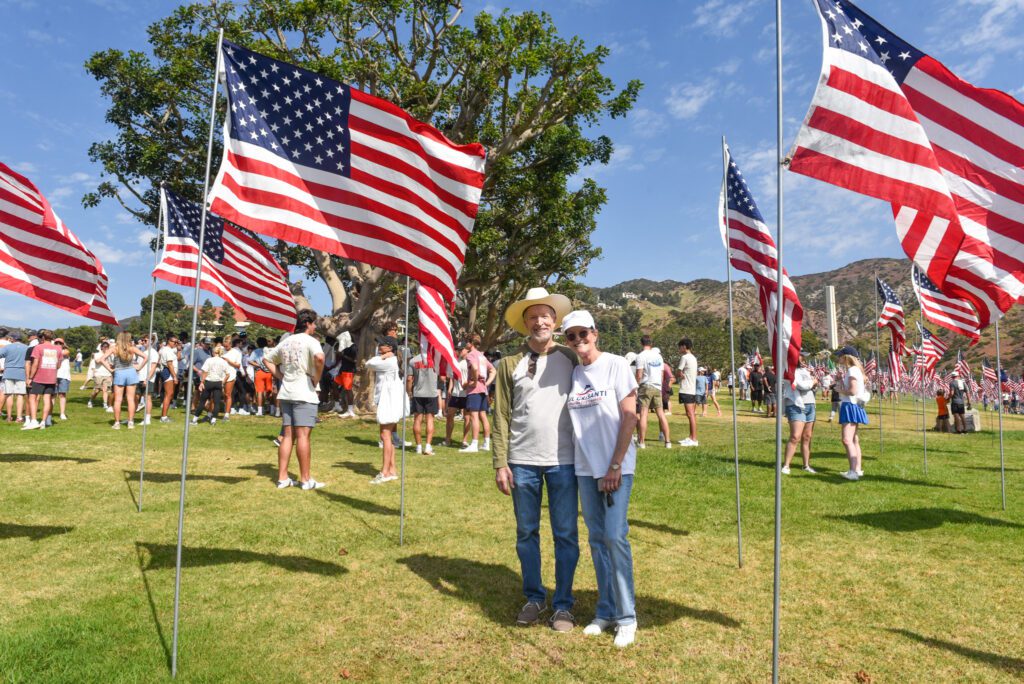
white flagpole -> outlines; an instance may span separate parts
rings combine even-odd
[[[738,445],[737,403],[738,377],[735,356],[733,297],[733,284],[731,270],[731,250],[728,237],[728,224],[725,228],[725,238],[728,290],[728,305],[731,371],[733,380],[732,409],[736,503],[738,566],[743,568],[743,550],[740,487],[740,475]],[[723,220],[728,221],[728,205],[726,181],[728,174],[728,150],[724,135],[722,139],[723,151],[723,181],[722,204]]]
[[[772,632],[773,649],[772,656],[772,683],[777,684],[779,677],[780,586],[781,574],[782,455],[782,422],[777,403],[782,400],[783,377],[785,372],[787,356],[784,352],[783,341],[784,308],[783,297],[783,144],[782,31],[782,0],[776,0],[777,138],[777,231],[776,244],[777,254],[776,347],[776,445],[774,532],[773,611]]]
[[[402,437],[400,496],[400,536],[399,543],[401,547],[404,543],[405,484],[406,442],[407,416],[408,411],[404,409],[402,423]],[[405,320],[405,327],[403,357],[403,379],[408,371],[409,339],[410,317],[410,279],[407,274],[406,281]],[[403,395],[406,391],[405,385],[407,381],[403,380]],[[406,402],[403,397],[403,407]]]
[[[926,408],[925,379],[927,363],[921,367],[920,380],[920,386],[922,409],[922,420],[923,460],[924,475],[928,475],[927,448]],[[921,345],[921,350],[923,353],[923,329],[919,327],[919,337]]]
[[[1006,511],[1005,472],[1003,422],[1002,389],[1002,379],[999,320],[997,319],[995,323],[996,359],[996,372],[997,376],[996,387],[996,397],[998,408],[999,444],[1001,483],[1001,491],[1002,509]]]
[[[224,30],[220,28],[218,36],[217,49],[211,99],[210,122],[204,181],[197,264],[194,289],[190,352],[185,375],[187,386],[186,392],[183,445],[182,453],[176,552],[176,564],[174,598],[171,667],[172,678],[176,677],[178,649],[180,594],[182,559],[182,546],[185,493],[189,438],[190,415],[193,388],[192,377],[195,353],[195,342],[198,312],[200,305],[200,286],[202,270],[204,241],[207,216],[207,199],[216,113],[217,94],[221,61]]]
[[[157,280],[154,275],[151,296],[151,310],[149,324],[149,330],[147,338],[147,361],[144,367],[147,374],[143,379],[145,384],[142,399],[144,417],[143,421],[139,479],[138,512],[142,512],[143,502],[144,468],[148,425],[152,416],[146,413],[148,406],[150,381],[148,375],[151,369],[151,358],[153,346],[153,335],[155,308],[155,296],[157,284]],[[164,219],[163,185],[161,182],[161,199],[159,211],[157,244],[155,249],[154,270],[159,263],[162,238],[164,237]],[[162,244],[166,244],[165,239]]]
[[[874,296],[875,320],[876,362],[876,368],[875,373],[876,381],[881,377],[880,335],[877,323],[879,317],[877,296],[878,278],[876,269],[875,274],[875,287],[876,291]],[[880,396],[878,402],[879,434],[879,458],[884,454],[883,440],[883,402]],[[876,393],[880,383],[876,382]]]

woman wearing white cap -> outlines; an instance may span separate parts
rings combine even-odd
[[[575,467],[583,516],[589,532],[589,540],[599,589],[595,619],[583,630],[586,635],[597,635],[610,628],[616,628],[615,645],[621,648],[633,643],[636,631],[635,597],[631,546],[627,538],[628,530],[627,513],[636,463],[636,447],[630,439],[637,422],[636,401],[638,383],[625,358],[599,350],[595,321],[589,312],[579,310],[566,315],[562,324],[568,346],[576,352],[580,362],[573,372],[573,383],[567,404],[574,431]]]
[[[857,433],[859,425],[869,422],[864,406],[870,394],[866,391],[863,368],[858,353],[852,346],[846,346],[838,351],[840,367],[847,367],[839,388],[841,399],[839,414],[839,422],[841,426],[842,442],[847,452],[850,469],[840,475],[846,479],[856,481],[863,475],[862,464],[862,454]]]

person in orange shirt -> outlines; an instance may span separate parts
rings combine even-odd
[[[936,400],[938,411],[934,431],[947,433],[950,432],[949,414],[948,410],[947,401],[944,390],[937,390]]]

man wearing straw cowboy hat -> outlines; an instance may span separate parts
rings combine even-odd
[[[572,584],[579,557],[577,525],[578,509],[578,489],[575,475],[572,425],[566,405],[571,385],[572,370],[578,363],[575,353],[554,341],[553,334],[571,308],[570,299],[558,294],[551,295],[543,288],[531,288],[523,300],[514,303],[505,311],[505,320],[511,328],[527,337],[525,344],[514,353],[501,358],[497,371],[494,412],[493,459],[499,491],[512,497],[516,521],[517,550],[523,577],[523,591],[527,601],[517,617],[517,625],[526,626],[536,624],[546,610],[546,593],[541,580],[540,519],[543,488],[546,484],[555,560],[555,588],[552,598],[550,626],[557,631],[569,632],[574,627]]]

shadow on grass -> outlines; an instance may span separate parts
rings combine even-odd
[[[304,572],[325,575],[340,575],[349,572],[346,568],[336,564],[304,556],[276,555],[242,550],[207,547],[182,547],[182,564],[186,567],[196,567],[257,562],[275,566],[293,572]],[[171,544],[156,544],[137,542],[137,546],[149,552],[149,562],[143,570],[155,570],[175,568],[176,546]]]
[[[898,629],[888,628],[889,632],[900,635],[929,647],[948,651],[975,661],[998,668],[1017,675],[1024,675],[1024,659],[1000,655],[971,648],[952,642],[923,636],[905,629]]]
[[[367,513],[381,515],[397,516],[401,513],[397,508],[393,508],[384,506],[370,502],[336,493],[323,490],[317,490],[318,495],[324,497],[333,502]]]
[[[665,533],[676,536],[689,536],[689,531],[658,523],[653,523],[637,519],[628,519],[629,527],[637,527]]]
[[[11,523],[0,523],[0,539],[6,539],[24,537],[33,541],[37,541],[49,537],[68,533],[75,529],[74,527],[54,526],[24,525]]]
[[[865,476],[865,481],[890,483],[895,484],[955,490],[966,489],[962,487],[915,479],[901,478],[873,473],[869,471]],[[817,468],[818,474],[814,479],[831,484],[845,484],[849,482],[837,473],[824,468]],[[775,462],[754,461],[749,459],[739,459],[742,465],[758,467],[775,471]],[[718,458],[718,460],[730,463],[735,462],[730,458]],[[811,462],[813,467],[817,454],[812,454]],[[874,459],[864,459],[869,461]]]
[[[865,525],[894,532],[914,532],[938,528],[946,524],[981,525],[1019,529],[1024,528],[1024,525],[953,509],[934,507],[839,516],[828,516],[830,519]]]
[[[237,484],[248,480],[251,478],[232,476],[210,475],[190,475],[186,476],[188,481],[208,481],[217,482],[225,484]],[[147,471],[144,475],[144,479],[146,483],[180,483],[181,478],[180,473],[168,473]],[[137,481],[139,478],[139,471],[124,471],[127,480]]]
[[[491,621],[503,626],[514,625],[515,614],[522,602],[520,575],[504,565],[426,554],[418,554],[397,560],[423,579],[442,595],[477,604]],[[719,611],[694,608],[651,596],[637,596],[636,601],[640,624],[645,627],[666,625],[682,618],[698,620],[737,629],[742,623]],[[575,591],[578,613],[588,614],[593,612],[597,599],[596,591],[591,590]]]
[[[379,469],[378,467],[372,464],[363,462],[339,461],[334,464],[333,467],[338,468],[345,468],[358,475],[373,477],[378,473]]]
[[[378,441],[376,437],[372,438],[349,435],[344,438],[351,443],[367,446],[377,447]],[[411,435],[411,428],[408,429]]]
[[[246,466],[240,466],[238,469],[254,471],[257,476],[267,478],[276,484],[278,480],[278,468],[276,464],[264,463]]]
[[[141,577],[143,582],[154,625],[165,656],[165,664],[170,672],[171,667],[171,653],[157,611],[151,588],[145,570],[145,563],[141,544],[136,543],[136,550]]]
[[[0,455],[0,462],[7,463],[40,462],[63,461],[70,461],[80,464],[93,463],[98,462],[98,459],[64,456],[32,454],[24,454],[6,453]]]
[[[989,472],[1002,472],[1002,468],[994,466],[952,466],[957,468]],[[1005,472],[1022,472],[1024,469],[1016,468],[1005,468]]]

